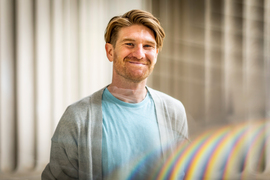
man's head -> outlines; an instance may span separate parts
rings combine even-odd
[[[107,55],[109,61],[113,62],[113,84],[122,83],[126,84],[127,82],[138,83],[146,83],[146,78],[150,75],[153,70],[156,63],[157,57],[159,50],[162,46],[165,34],[158,20],[151,14],[147,12],[139,10],[133,10],[126,13],[122,16],[117,16],[112,18],[108,24],[105,35],[106,44],[105,47]]]
[[[157,45],[156,49],[161,49],[163,44],[164,36],[165,38],[165,33],[158,20],[158,19],[148,12],[140,10],[132,10],[120,16],[116,16],[111,19],[108,24],[106,30],[105,35],[105,39],[106,43],[109,43],[115,46],[118,37],[118,33],[121,28],[130,26],[136,24],[142,25],[147,27],[148,28],[153,31],[155,38],[156,43]]]

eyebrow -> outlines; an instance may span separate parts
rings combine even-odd
[[[122,40],[121,43],[124,42],[128,41],[135,42],[135,40],[130,38],[126,38]],[[156,46],[156,42],[154,41],[145,40],[147,41],[145,42]]]
[[[121,41],[122,42],[130,41],[134,42],[135,40],[134,39],[126,38]]]

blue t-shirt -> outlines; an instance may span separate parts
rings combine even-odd
[[[161,150],[160,137],[155,110],[154,102],[148,92],[144,100],[139,103],[127,103],[120,100],[113,96],[106,87],[102,97],[102,113],[103,117],[102,134],[102,169],[104,177],[110,176],[112,172],[123,172],[127,174],[134,170],[137,161],[145,157],[149,152],[158,152]],[[147,171],[145,168],[143,171]]]

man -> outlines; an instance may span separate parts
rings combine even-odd
[[[105,46],[107,56],[110,62],[113,62],[113,72],[112,83],[106,87],[87,97],[69,106],[63,115],[52,138],[50,163],[46,166],[41,179],[125,179],[124,175],[132,171],[132,162],[137,162],[139,157],[144,157],[147,153],[156,152],[160,152],[161,159],[166,159],[172,151],[176,143],[186,139],[188,132],[186,116],[184,108],[181,102],[165,94],[152,89],[146,86],[147,78],[153,70],[157,60],[158,53],[162,46],[165,34],[158,20],[151,14],[147,12],[139,10],[132,10],[121,16],[116,16],[111,19],[106,29],[105,36],[106,45]],[[147,173],[147,169],[141,169],[145,172],[138,172],[138,178],[143,179]]]

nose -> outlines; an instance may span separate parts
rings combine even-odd
[[[135,46],[133,53],[133,57],[136,57],[138,59],[143,59],[145,56],[143,47],[141,45],[136,47]]]

